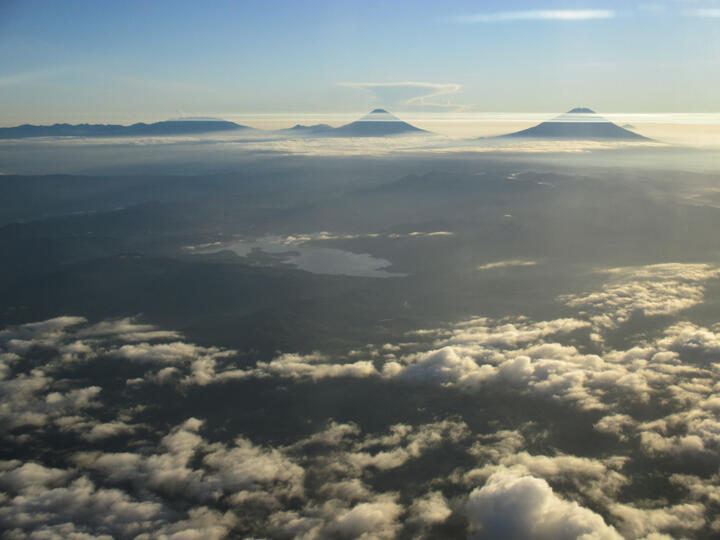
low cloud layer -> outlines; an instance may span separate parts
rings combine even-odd
[[[474,318],[441,328],[409,332],[399,343],[372,345],[340,355],[286,353],[249,363],[236,351],[188,342],[181,334],[128,318],[91,323],[80,317],[62,317],[0,330],[0,430],[9,449],[0,465],[0,523],[7,538],[159,538],[220,538],[237,535],[276,538],[380,538],[442,536],[447,530],[482,538],[645,538],[710,536],[719,530],[720,403],[715,395],[720,384],[720,325],[702,325],[682,317],[687,308],[703,302],[707,282],[717,278],[717,269],[711,265],[677,264],[606,270],[607,283],[596,291],[563,296],[560,301],[574,316],[536,322],[520,315],[503,319]],[[249,381],[277,385],[278,390],[353,382],[356,393],[394,385],[409,396],[421,389],[427,400],[459,399],[458,403],[497,403],[490,422],[479,421],[467,405],[433,418],[368,427],[327,414],[323,425],[285,440],[263,438],[262,431],[225,433],[216,427],[217,418],[192,415],[170,424],[158,419],[163,406],[151,398],[160,391],[180,402],[191,389],[232,389]],[[622,348],[608,338],[624,330],[633,317],[662,322],[659,329],[637,335]],[[562,427],[544,423],[539,412],[560,403],[566,418]],[[520,400],[533,406],[505,408]],[[648,492],[648,477],[658,478]]]

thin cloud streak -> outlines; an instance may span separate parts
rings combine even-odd
[[[48,78],[56,74],[58,70],[52,69],[51,69],[11,74],[0,76],[0,87],[6,87],[31,83]]]
[[[720,18],[720,8],[702,8],[700,9],[687,10],[682,13],[686,16],[701,18]]]
[[[527,10],[525,11],[512,11],[492,13],[467,15],[459,16],[455,20],[462,23],[487,23],[540,20],[574,21],[600,19],[610,19],[615,17],[615,10]]]
[[[419,95],[403,99],[397,101],[396,105],[406,106],[410,105],[450,107],[463,109],[464,105],[445,103],[434,101],[428,101],[438,97],[456,93],[462,89],[462,85],[453,83],[435,83],[411,81],[403,81],[401,82],[342,82],[338,84],[343,87],[364,89],[374,93],[380,98],[387,98],[388,91],[399,90],[416,91]]]

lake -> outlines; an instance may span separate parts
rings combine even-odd
[[[403,277],[407,274],[395,273],[384,270],[393,263],[385,259],[378,258],[366,253],[355,253],[339,249],[311,246],[303,242],[299,243],[289,242],[283,238],[276,236],[268,236],[251,240],[241,240],[223,244],[216,244],[195,248],[190,251],[194,254],[211,254],[229,250],[240,256],[246,256],[256,251],[281,257],[282,262],[294,265],[299,269],[318,274],[381,278],[398,277]]]

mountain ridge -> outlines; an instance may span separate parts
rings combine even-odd
[[[12,139],[40,137],[112,137],[135,136],[167,136],[252,130],[258,132],[264,132],[251,127],[224,120],[204,118],[197,119],[181,119],[162,121],[148,124],[141,122],[130,125],[108,124],[80,124],[58,123],[50,125],[23,124],[18,126],[0,128],[0,139]],[[278,133],[290,133],[313,137],[381,137],[408,134],[427,134],[430,133],[401,120],[384,109],[376,108],[356,121],[336,127],[326,124],[317,124],[308,126],[297,124],[294,127],[265,132],[269,134]]]
[[[180,119],[149,123],[141,122],[129,125],[111,124],[80,124],[58,123],[50,125],[42,125],[24,124],[13,127],[0,128],[0,139],[43,137],[104,137],[182,135],[254,129],[230,121],[210,119],[194,120],[185,120]]]

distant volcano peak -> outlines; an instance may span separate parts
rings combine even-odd
[[[385,109],[377,108],[354,122],[336,128],[333,132],[334,136],[353,137],[381,137],[398,135],[419,134],[427,132],[399,119]]]
[[[415,135],[429,133],[401,120],[384,109],[378,108],[371,111],[355,121],[336,128],[326,124],[320,124],[312,126],[297,125],[284,131],[307,136],[326,137],[381,137],[401,135]]]
[[[599,115],[594,111],[588,108],[578,107],[556,117],[524,130],[505,135],[501,137],[517,137],[547,139],[603,140],[617,139],[630,140],[650,140],[645,137],[615,124]]]

